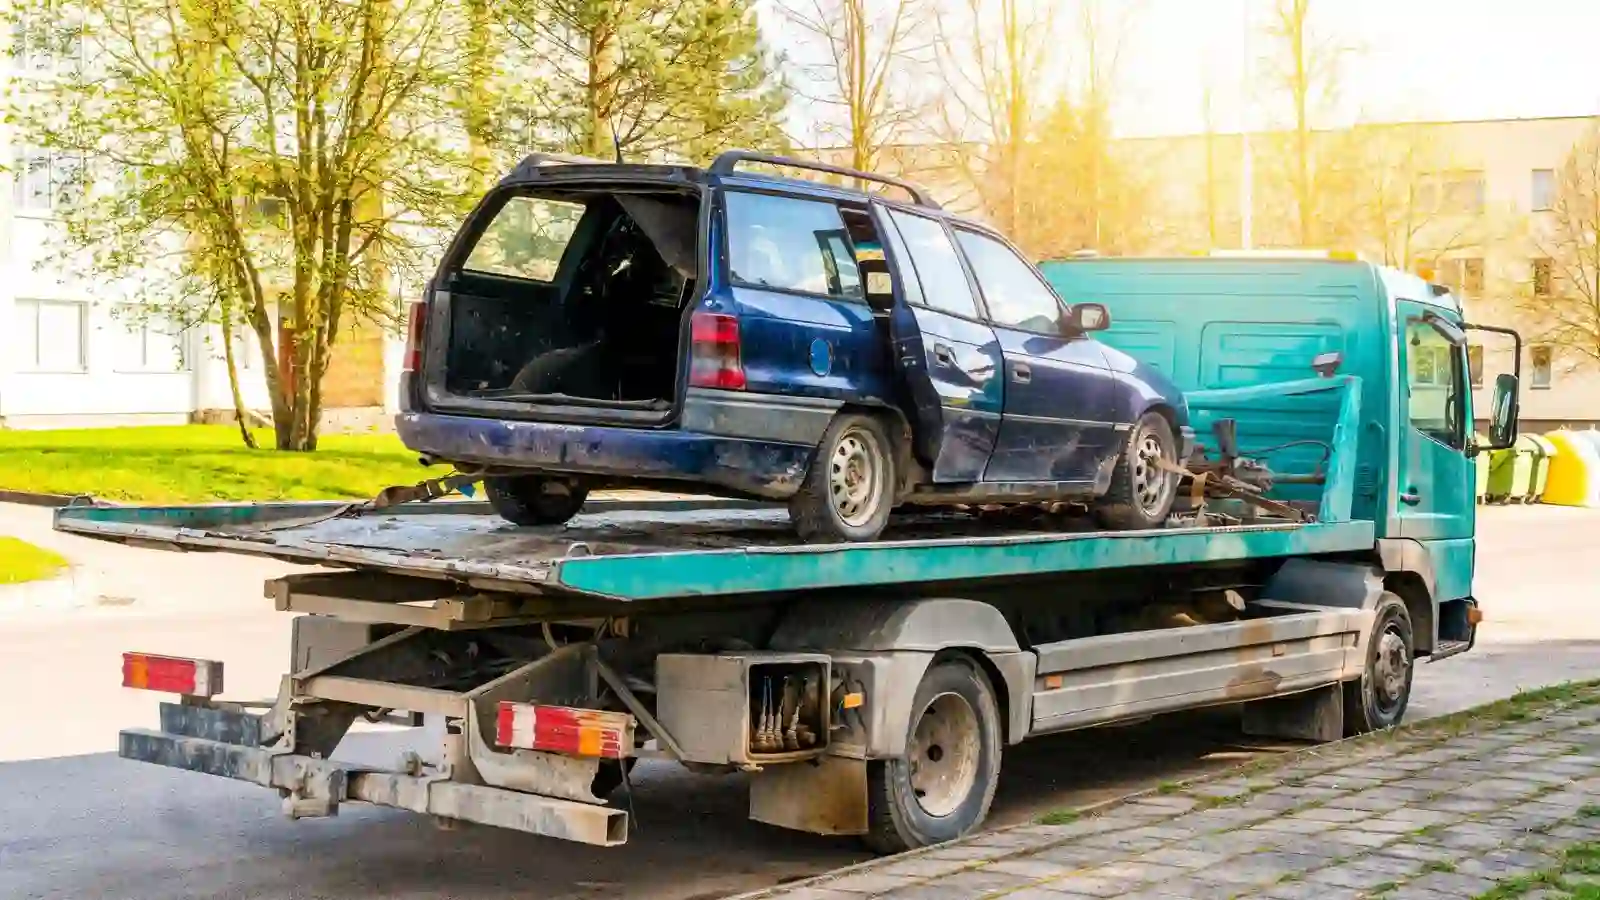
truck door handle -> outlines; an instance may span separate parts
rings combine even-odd
[[[933,349],[936,362],[953,367],[956,363],[955,355],[952,349],[948,345],[940,344],[935,344]]]
[[[1017,363],[1012,366],[1012,377],[1015,382],[1025,384],[1031,382],[1031,368],[1025,364]]]
[[[1408,505],[1417,506],[1421,501],[1421,495],[1415,489],[1411,489],[1400,494],[1399,497],[1400,501]]]

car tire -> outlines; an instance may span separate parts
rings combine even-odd
[[[1131,431],[1127,442],[1118,457],[1108,490],[1096,504],[1095,515],[1103,526],[1117,530],[1133,530],[1157,528],[1164,524],[1176,498],[1179,476],[1153,464],[1157,455],[1172,464],[1177,464],[1178,447],[1171,424],[1160,412],[1149,412],[1140,418]]]
[[[1344,734],[1349,737],[1394,727],[1400,723],[1408,705],[1415,667],[1413,627],[1407,606],[1399,596],[1385,591],[1379,600],[1373,625],[1368,637],[1366,658],[1361,677],[1344,684]]]
[[[818,446],[801,487],[789,503],[791,519],[800,537],[807,542],[846,542],[874,540],[887,524],[896,496],[896,472],[894,447],[881,421],[869,415],[844,413],[836,415]]]
[[[501,518],[520,526],[541,526],[565,523],[579,512],[587,498],[587,489],[566,480],[537,476],[487,477],[484,482],[486,497],[491,507]]]
[[[1000,771],[1002,751],[1001,719],[995,693],[989,678],[974,660],[963,655],[937,658],[921,679],[914,699],[905,755],[901,758],[868,762],[868,831],[862,838],[872,851],[887,855],[952,840],[973,832],[983,823],[993,799]]]

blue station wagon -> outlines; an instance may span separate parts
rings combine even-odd
[[[404,443],[427,459],[483,475],[487,497],[503,518],[520,525],[553,525],[575,516],[590,490],[631,486],[786,501],[800,536],[812,541],[857,541],[877,538],[896,506],[1072,501],[1089,505],[1106,528],[1150,528],[1164,523],[1194,439],[1183,395],[1161,374],[1091,337],[1110,323],[1104,305],[1066,303],[1004,236],[946,211],[906,181],[813,163],[732,150],[706,168],[602,163],[536,155],[524,161],[483,199],[455,237],[423,301],[413,309],[398,429]],[[857,190],[768,172],[822,172],[881,190]]]

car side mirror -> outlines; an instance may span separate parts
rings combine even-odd
[[[1499,450],[1509,449],[1514,446],[1518,437],[1519,401],[1517,375],[1501,374],[1496,377],[1492,398],[1489,428],[1490,446],[1478,449]]]
[[[1078,333],[1086,333],[1106,330],[1111,325],[1111,316],[1107,307],[1098,303],[1085,302],[1073,305],[1069,310],[1066,317],[1067,330]]]

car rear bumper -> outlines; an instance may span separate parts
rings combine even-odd
[[[676,430],[642,429],[517,421],[413,412],[398,414],[395,425],[404,444],[413,450],[450,462],[529,469],[544,472],[604,476],[620,480],[676,480],[712,485],[757,497],[784,499],[798,491],[814,452],[815,445]]]

